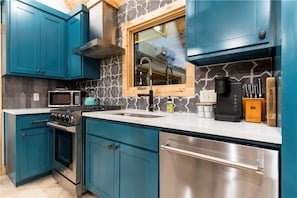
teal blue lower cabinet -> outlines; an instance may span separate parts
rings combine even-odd
[[[158,167],[159,163],[159,153],[150,149],[140,147],[126,143],[127,142],[134,142],[134,139],[139,137],[129,134],[137,131],[137,128],[141,133],[145,130],[153,136],[156,136],[156,145],[158,142],[158,131],[146,128],[120,123],[118,123],[93,119],[87,119],[86,124],[87,133],[86,138],[86,188],[92,192],[97,196],[101,198],[152,198],[158,198],[159,190],[159,171]],[[103,136],[107,134],[106,128],[108,128],[110,133],[108,138],[104,137],[100,136],[100,132],[102,131]],[[87,131],[92,128],[92,131],[96,131],[96,136],[93,132]],[[89,127],[95,125],[98,124],[97,128]],[[120,138],[119,133],[126,138]],[[130,130],[120,130],[126,128]],[[99,127],[101,123],[103,127]]]
[[[19,174],[17,174],[17,180],[21,181],[34,176],[51,170],[52,164],[52,135],[50,127],[41,127],[39,128],[25,129],[20,131],[20,134],[17,135],[18,155],[17,161],[19,165]]]
[[[53,141],[52,132],[52,128],[46,125],[46,121],[49,120],[49,114],[27,115],[17,115],[5,113],[4,116],[5,124],[4,122],[5,150],[5,160],[6,170],[7,174],[16,187],[18,186],[51,173],[52,167],[52,147]]]
[[[91,135],[87,135],[86,138],[86,188],[101,198],[114,198],[115,186],[114,182],[115,178],[115,155],[113,150],[107,148],[113,143],[102,138],[96,137]]]
[[[116,152],[116,165],[120,165],[116,169],[116,171],[119,171],[118,178],[116,178],[116,182],[119,181],[119,187],[118,185],[119,192],[119,196],[115,197],[127,198],[125,197],[134,198],[157,198],[158,196],[158,160],[158,154],[156,153],[137,148],[122,144],[118,144],[118,152]]]

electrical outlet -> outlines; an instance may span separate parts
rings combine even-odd
[[[200,93],[200,102],[215,103],[216,103],[216,94],[214,90],[201,90]]]
[[[33,101],[39,101],[39,93],[33,93]]]

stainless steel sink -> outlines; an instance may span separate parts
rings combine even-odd
[[[117,113],[113,115],[119,115],[133,117],[148,118],[155,118],[162,117],[164,116],[157,115],[145,114],[131,113]]]

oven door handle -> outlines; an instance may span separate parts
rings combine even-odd
[[[68,127],[59,125],[51,122],[47,122],[47,125],[58,129],[73,133],[76,133],[76,126],[74,126]]]
[[[235,168],[245,170],[255,171],[258,174],[264,175],[264,169],[257,166],[254,166],[237,162],[231,161],[216,157],[203,154],[185,150],[172,147],[168,145],[160,145],[160,149],[163,150],[165,150],[170,152],[179,154],[194,158],[203,160],[219,164]]]
[[[45,120],[36,120],[31,122],[32,125],[37,124],[41,124],[46,123],[50,120],[46,119],[43,119]]]

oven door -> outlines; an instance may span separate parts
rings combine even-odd
[[[56,129],[55,132],[55,139],[54,152],[55,150],[54,156],[54,160],[59,163],[68,168],[68,169],[72,167],[73,167],[73,143],[74,145],[73,139],[76,137],[73,137],[75,134],[65,132],[58,129]]]
[[[81,179],[81,172],[78,171],[82,168],[78,166],[80,166],[82,157],[81,149],[82,145],[82,137],[78,137],[79,133],[75,133],[64,130],[62,128],[58,127],[59,128],[54,128],[54,143],[53,150],[54,148],[53,155],[53,169],[75,184],[79,183]]]

